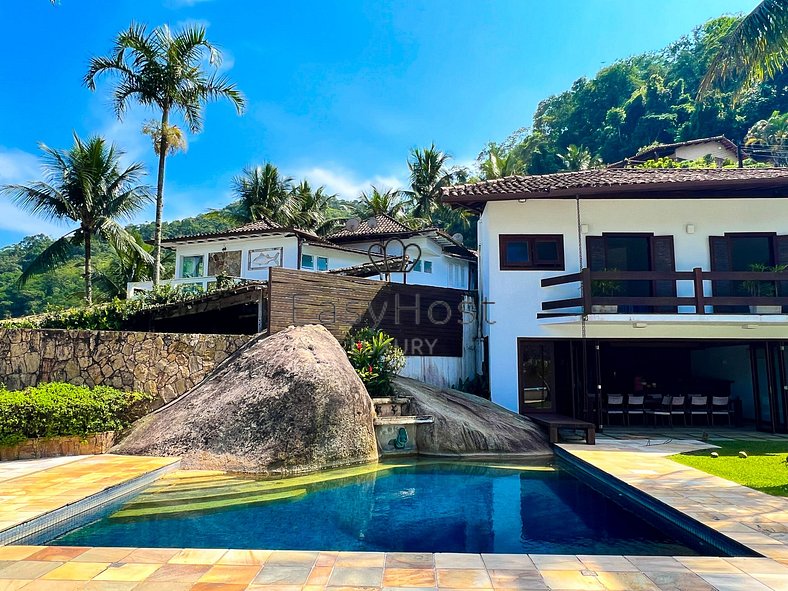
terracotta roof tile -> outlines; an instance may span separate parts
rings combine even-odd
[[[708,189],[721,191],[754,188],[752,189],[782,191],[788,197],[788,168],[720,168],[698,169],[652,169],[632,168],[604,169],[526,176],[514,176],[468,184],[451,186],[443,189],[443,201],[451,203],[466,203],[524,198],[568,197],[590,195],[613,195],[621,192],[658,193]]]
[[[330,241],[338,238],[356,238],[370,236],[376,236],[392,234],[409,233],[413,232],[413,229],[399,222],[390,216],[381,213],[380,215],[374,216],[377,223],[373,226],[369,225],[368,220],[361,220],[359,226],[356,230],[352,231],[345,228],[326,237]]]

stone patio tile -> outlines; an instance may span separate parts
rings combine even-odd
[[[28,591],[81,591],[85,588],[87,583],[84,581],[48,580],[43,580],[39,579],[34,581],[23,581],[26,583],[22,589],[26,589]],[[20,589],[20,587],[8,587],[9,591],[12,589]]]
[[[788,578],[788,566],[780,564],[771,559],[754,557],[736,557],[732,558],[726,558],[725,560],[749,575],[765,574],[781,574]]]
[[[612,591],[660,591],[659,587],[643,573],[635,572],[597,572],[597,577],[607,590]]]
[[[247,591],[301,591],[306,588],[299,585],[270,585],[252,584],[247,587]]]
[[[86,547],[51,546],[43,549],[29,556],[29,560],[49,560],[63,562],[71,560],[86,552],[90,548]]]
[[[131,591],[137,588],[139,581],[104,581],[94,580],[88,582],[79,588],[80,591]]]
[[[528,555],[540,571],[549,570],[560,570],[562,571],[575,570],[579,571],[585,568],[581,561],[575,555],[548,555],[533,554]]]
[[[314,565],[320,552],[298,551],[286,551],[278,550],[272,552],[266,561],[266,565],[281,566],[293,566],[310,567]]]
[[[748,575],[743,574],[703,574],[699,576],[714,587],[726,591],[771,591],[768,586],[764,585]]]
[[[117,562],[121,561],[129,555],[134,549],[132,548],[107,547],[97,547],[88,549],[70,560],[74,562]]]
[[[273,585],[295,585],[302,586],[306,583],[312,567],[296,566],[283,566],[266,564],[259,573],[253,580],[254,584]]]
[[[109,563],[67,562],[39,577],[45,580],[74,580],[89,581],[108,568],[111,564]]]
[[[492,582],[486,570],[482,569],[442,568],[438,568],[437,571],[438,588],[463,589],[483,588],[488,589],[492,588]]]
[[[650,572],[648,571],[643,573],[658,586],[661,591],[715,591],[715,588],[696,574],[688,572]]]
[[[261,569],[259,565],[215,565],[202,575],[198,582],[215,583],[247,584],[251,583]]]
[[[0,591],[15,591],[20,588],[33,582],[29,579],[0,579]]]
[[[306,586],[326,586],[333,568],[332,566],[314,566],[312,569],[306,582]]]
[[[202,575],[209,571],[212,566],[208,565],[165,564],[150,575],[146,580],[150,582],[173,582],[194,583],[198,581]]]
[[[741,570],[723,558],[715,557],[689,556],[687,557],[677,557],[677,560],[683,564],[693,572],[700,575],[707,574],[742,574]]]
[[[157,571],[162,565],[147,563],[118,563],[112,565],[95,577],[95,580],[106,581],[134,581],[139,582],[145,580]]]
[[[341,587],[380,587],[382,583],[384,569],[381,567],[343,567],[335,566],[329,578],[329,586],[334,587],[338,586]]]
[[[335,563],[339,552],[319,552],[319,553],[314,566],[333,566]]]
[[[515,570],[517,569],[502,569],[498,570],[489,570],[488,572],[494,589],[546,589],[547,587],[541,574],[537,570],[533,569]]]
[[[198,582],[191,587],[191,591],[244,591],[247,589],[247,585],[241,584],[215,583],[202,583]]]
[[[272,551],[266,550],[228,550],[219,560],[216,564],[225,565],[242,565],[249,566],[256,565],[263,566],[272,553]]]
[[[638,572],[638,568],[623,556],[585,555],[578,555],[577,557],[583,564],[585,568],[596,571],[619,572]]]
[[[125,561],[137,563],[165,563],[181,552],[181,549],[159,549],[141,548],[134,551],[125,558]]]
[[[44,548],[40,546],[0,546],[0,561],[11,560],[23,560],[35,553]]]
[[[384,572],[383,581],[383,586],[388,587],[408,587],[415,588],[430,587],[435,587],[437,583],[435,572],[432,568],[415,569],[411,568],[386,568]]]
[[[336,557],[335,566],[340,567],[372,567],[381,568],[385,566],[385,553],[381,552],[342,552]]]
[[[435,564],[434,556],[430,553],[403,553],[397,552],[395,553],[387,553],[385,565],[388,568],[433,568]]]
[[[628,560],[642,571],[667,572],[690,572],[686,566],[673,557],[655,556],[625,556]]]
[[[34,580],[59,567],[63,563],[47,561],[32,561],[26,560],[15,563],[0,570],[0,579],[23,579]]]
[[[168,562],[172,564],[197,564],[212,565],[219,561],[228,550],[210,549],[183,549],[173,556]]]
[[[443,569],[459,568],[460,569],[484,569],[485,565],[480,554],[446,553],[435,553],[434,558],[436,568]]]
[[[528,555],[522,554],[482,554],[482,559],[487,569],[500,569],[537,570],[533,561]]]
[[[571,591],[605,591],[605,587],[596,576],[586,575],[576,570],[548,570],[541,572],[544,581],[550,589]]]

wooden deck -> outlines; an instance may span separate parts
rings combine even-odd
[[[558,429],[569,429],[585,431],[586,443],[589,445],[595,445],[595,426],[591,423],[566,416],[551,413],[527,414],[526,416],[542,427],[547,427],[549,436],[550,443],[558,443]]]

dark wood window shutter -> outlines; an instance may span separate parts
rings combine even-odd
[[[587,256],[588,260],[587,264],[589,269],[593,271],[602,271],[606,269],[606,257],[605,238],[601,236],[586,236],[586,242]]]
[[[777,265],[788,265],[788,236],[775,236],[774,239],[775,263]],[[788,281],[781,281],[777,283],[778,290],[777,292],[779,296],[788,296]],[[784,314],[788,310],[788,306],[783,306],[783,310]]]
[[[672,235],[667,236],[656,236],[652,237],[651,245],[652,255],[652,271],[659,272],[675,272],[674,240]],[[676,282],[668,280],[657,280],[653,282],[653,294],[657,297],[675,297],[677,293],[676,290]],[[677,312],[676,306],[656,306],[654,312],[663,313],[673,313]]]
[[[711,270],[714,271],[726,272],[731,271],[731,261],[728,237],[723,236],[709,236]],[[713,296],[733,296],[733,286],[732,282],[727,280],[721,281],[712,281],[712,292]],[[736,311],[736,307],[730,306],[715,306],[714,311],[718,313],[730,313]]]

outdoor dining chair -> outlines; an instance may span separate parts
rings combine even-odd
[[[624,423],[624,395],[615,395],[611,394],[607,396],[605,408],[603,410],[603,414],[606,424],[610,424],[610,415],[617,415],[621,417],[622,426]]]
[[[711,425],[714,425],[714,417],[720,415],[727,416],[728,424],[730,426],[732,425],[730,405],[729,402],[729,397],[721,397],[713,396],[712,398],[710,414],[710,421]]]
[[[645,399],[643,395],[629,395],[627,399],[627,404],[625,410],[625,418],[627,426],[631,424],[631,415],[640,416],[643,423],[645,423],[645,412],[644,401]]]
[[[694,416],[702,416],[706,418],[707,424],[709,421],[709,412],[708,397],[699,395],[691,395],[688,411],[690,421],[690,425],[694,424]]]
[[[686,396],[683,395],[679,396],[675,396],[671,397],[670,420],[670,425],[673,426],[673,417],[681,417],[684,425],[686,426],[687,423],[686,418],[686,412],[684,406],[685,406]]]
[[[652,416],[654,427],[657,423],[657,417],[663,417],[663,425],[666,418],[671,425],[672,418],[671,411],[672,396],[664,395],[658,408],[656,408],[645,411]]]

